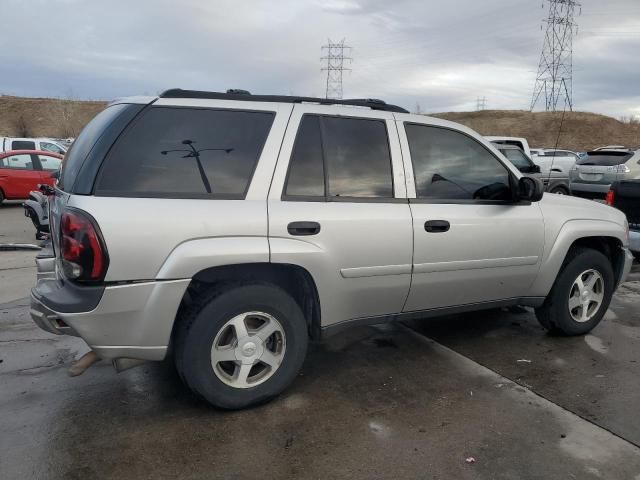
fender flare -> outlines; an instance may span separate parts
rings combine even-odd
[[[607,220],[575,219],[564,223],[550,246],[545,246],[545,250],[538,275],[531,288],[531,296],[547,296],[552,287],[569,250],[576,241],[589,238],[608,238],[617,240],[622,245],[626,244],[626,237],[623,226],[615,222]]]
[[[239,236],[235,237],[221,237],[194,239],[186,241],[176,246],[167,257],[154,278],[161,280],[180,279],[191,278],[199,272],[209,268],[228,265],[250,263],[268,263],[270,259],[269,250],[269,242],[266,236]]]

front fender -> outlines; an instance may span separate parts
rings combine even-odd
[[[197,239],[186,241],[176,246],[166,259],[156,275],[156,279],[180,279],[191,278],[197,273],[205,269],[219,266],[248,263],[269,263],[269,243],[267,237],[221,237]]]
[[[547,239],[540,270],[538,275],[531,288],[531,296],[546,296],[551,289],[570,248],[577,240],[592,237],[605,237],[617,239],[623,246],[627,241],[623,227],[616,222],[605,220],[582,220],[578,219],[568,221],[563,224],[555,238]]]

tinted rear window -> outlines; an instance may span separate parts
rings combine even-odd
[[[95,117],[86,125],[65,155],[61,176],[58,187],[66,191],[70,191],[78,173],[89,153],[95,144],[110,124],[130,106],[126,104],[118,104],[106,108]]]
[[[274,119],[274,112],[263,112],[167,107],[152,107],[128,128],[111,150],[104,163],[96,185],[96,194],[131,196],[151,196],[244,198],[256,165]]]
[[[33,141],[27,141],[17,140],[12,142],[12,150],[35,150],[35,142]]]
[[[576,164],[583,165],[612,166],[626,163],[633,155],[633,151],[629,153],[625,152],[602,152],[596,151],[594,152],[589,152],[586,158],[578,160]]]

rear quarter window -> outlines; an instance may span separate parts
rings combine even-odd
[[[275,114],[271,112],[173,107],[151,107],[140,116],[123,134],[108,154],[96,183],[95,193],[99,195],[189,198],[211,197],[216,198],[244,198],[272,124]]]
[[[116,104],[108,107],[97,115],[86,125],[65,155],[60,180],[57,187],[69,193],[91,194],[96,174],[108,150],[123,129],[140,111],[145,106],[134,104]]]

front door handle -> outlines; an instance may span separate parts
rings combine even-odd
[[[315,235],[320,232],[320,224],[316,222],[310,221],[296,221],[288,224],[287,228],[289,235],[302,236],[306,236]]]
[[[438,233],[447,232],[450,228],[450,223],[445,220],[431,220],[425,222],[424,227],[426,232],[433,233]]]

